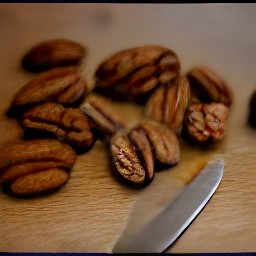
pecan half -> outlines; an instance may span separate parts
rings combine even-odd
[[[44,72],[38,75],[28,83],[20,89],[14,97],[11,107],[18,111],[23,108],[48,101],[57,102],[67,106],[73,106],[83,100],[88,91],[86,82],[80,73],[74,68],[58,68],[48,71]]]
[[[162,86],[156,89],[152,94],[147,102],[145,109],[145,115],[159,122],[164,123],[171,129],[173,130],[178,134],[180,133],[182,128],[184,117],[188,108],[190,104],[190,88],[187,80],[185,76],[181,76],[176,83],[170,86]]]
[[[199,99],[200,102],[204,103],[208,103],[215,102],[222,103],[229,107],[232,102],[232,93],[231,89],[227,83],[215,72],[209,68],[205,66],[199,66],[191,69],[187,74],[192,92],[195,97]]]
[[[52,40],[43,42],[34,46],[26,53],[22,59],[22,66],[26,69],[33,72],[39,72],[48,70],[53,68],[67,66],[72,66],[79,65],[85,56],[86,52],[86,48],[82,45],[78,43],[71,40],[63,39]]]
[[[139,126],[139,129],[143,129],[147,135],[147,137],[153,149],[153,153],[155,158],[158,162],[158,163],[166,165],[173,165],[177,164],[180,158],[180,154],[179,143],[176,134],[170,129],[165,125],[150,119],[146,119],[142,121],[135,127],[136,130]]]
[[[125,50],[113,55],[102,63],[97,69],[95,74],[97,82],[96,83],[96,89],[101,92],[106,93],[108,96],[120,99],[144,101],[148,96],[157,86],[168,84],[176,79],[180,71],[180,63],[177,54],[173,51],[167,48],[155,45],[149,45]]]
[[[139,185],[143,185],[145,182],[146,172],[136,152],[135,148],[131,143],[127,136],[121,134],[117,134],[111,138],[111,152],[113,157],[113,161],[115,165],[118,174],[120,174],[124,179],[130,183]]]
[[[131,129],[128,134],[117,134],[112,138],[110,143],[113,160],[115,166],[118,174],[126,181],[129,183],[140,185],[144,185],[148,184],[153,180],[155,169],[161,165],[175,165],[179,160],[180,155],[179,144],[175,133],[166,126],[152,120],[144,120]]]
[[[89,95],[86,99],[84,104],[80,107],[81,109],[90,120],[91,122],[92,127],[96,129],[100,132],[105,136],[110,137],[114,135],[115,133],[124,131],[124,126],[123,121],[120,116],[117,115],[114,110],[110,100],[101,96],[94,94],[93,96]]]
[[[68,181],[70,173],[69,173],[76,160],[76,154],[68,144],[56,140],[48,139],[41,139],[39,140],[35,140],[23,141],[8,147],[0,151],[0,183],[4,186],[5,190],[13,195],[20,197],[32,197],[53,191],[61,187]]]
[[[58,103],[48,102],[33,107],[24,113],[21,120],[22,125],[26,128],[30,129],[34,129],[42,131],[46,131],[52,133],[56,135],[58,139],[63,140],[68,143],[75,148],[90,148],[94,143],[94,138],[93,134],[90,129],[91,128],[90,123],[86,115],[78,108],[66,108],[62,105]]]
[[[228,111],[229,111],[228,107],[221,103],[210,103],[208,104],[196,103],[189,106],[189,111],[185,119],[185,126],[187,130],[188,134],[194,141],[199,142],[203,142],[211,140],[214,141],[219,141],[223,139],[225,132],[227,124],[228,118]]]

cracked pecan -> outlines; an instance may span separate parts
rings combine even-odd
[[[208,103],[215,102],[222,103],[229,107],[231,106],[232,100],[232,93],[231,89],[227,83],[215,72],[209,68],[205,66],[199,66],[193,68],[187,72],[187,76],[190,84],[191,90],[193,94],[200,102],[204,103]]]
[[[211,103],[207,104],[197,103],[193,103],[189,108],[188,114],[185,119],[185,125],[188,135],[193,140],[197,142],[203,142],[211,140],[214,141],[219,141],[223,139],[227,125],[229,108],[221,103]]]
[[[110,142],[113,161],[119,176],[128,183],[139,185],[144,185],[148,184],[153,180],[155,169],[160,166],[167,165],[172,166],[178,163],[180,157],[179,142],[174,132],[164,125],[149,119],[145,119],[130,130],[128,134],[119,134],[114,135]]]
[[[111,142],[111,151],[113,158],[114,164],[116,168],[118,174],[127,181],[133,183],[131,184],[143,185],[146,181],[145,182],[146,176],[146,171],[143,166],[138,156],[135,148],[131,143],[127,136],[122,134],[117,134],[112,137]]]
[[[169,86],[162,86],[156,89],[152,94],[147,102],[145,109],[145,115],[159,122],[164,123],[171,129],[175,131],[178,135],[181,132],[183,123],[184,117],[188,108],[190,104],[190,88],[187,80],[185,76],[181,76],[176,83]]]
[[[119,52],[113,55],[102,63],[95,72],[96,80],[96,88],[97,90],[117,99],[129,100],[143,102],[147,99],[149,95],[157,86],[169,84],[178,77],[180,70],[180,63],[177,54],[173,51],[167,48],[155,45],[137,47]]]
[[[91,131],[91,127],[90,122],[86,115],[78,108],[66,108],[62,105],[58,103],[51,102],[47,102],[42,104],[34,106],[23,114],[21,121],[22,124],[25,128],[30,129],[44,131],[52,133],[56,135],[58,139],[63,140],[68,143],[75,148],[84,148],[89,149],[94,143],[94,137]]]
[[[55,191],[64,185],[68,180],[70,175],[70,171],[76,160],[76,155],[72,148],[67,144],[57,140],[47,139],[42,139],[36,140],[23,141],[3,149],[0,152],[0,182],[6,191],[7,192],[15,196],[22,197],[32,197]]]
[[[36,104],[38,104],[49,101],[56,102],[60,103],[66,106],[74,106],[82,100],[83,100],[88,91],[87,83],[79,72],[74,68],[57,68],[49,71],[44,72],[38,75],[28,83],[19,90],[14,97],[11,107],[13,112],[21,112],[25,109]]]
[[[78,43],[71,40],[63,39],[56,39],[54,40],[46,41],[36,45],[29,50],[22,58],[22,66],[26,69],[33,72],[40,72],[48,70],[54,68],[58,67],[71,66],[75,66],[80,64],[86,53],[86,48],[82,45]]]

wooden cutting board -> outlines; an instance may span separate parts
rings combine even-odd
[[[28,200],[24,199],[16,199],[1,192],[0,197],[1,208],[0,245],[1,251],[19,252],[23,251],[72,252],[110,252],[119,235],[127,228],[129,232],[134,232],[137,228],[154,215],[169,201],[173,200],[196,174],[210,156],[216,155],[225,160],[225,171],[223,179],[212,199],[192,225],[170,250],[170,252],[201,252],[256,251],[254,234],[256,230],[255,215],[256,206],[255,201],[256,191],[255,187],[256,171],[255,149],[234,147],[228,148],[225,142],[210,151],[205,152],[187,145],[181,140],[181,160],[177,166],[157,173],[153,183],[143,189],[133,189],[122,184],[113,177],[109,165],[108,150],[101,142],[97,142],[91,151],[80,155],[73,169],[70,181],[60,190],[52,195],[41,198]],[[23,133],[16,121],[8,119],[2,112],[0,131],[1,135],[1,149],[15,140],[20,140]],[[135,122],[135,116],[140,117],[141,110],[128,104],[124,107],[118,106],[116,110],[125,115],[134,117],[131,123]]]
[[[99,140],[90,152],[79,155],[68,183],[60,191],[48,196],[30,200],[16,199],[0,191],[0,221],[0,251],[7,252],[106,252],[110,253],[119,236],[124,232],[132,232],[154,215],[168,202],[177,197],[198,172],[204,163],[212,156],[221,157],[225,162],[225,169],[223,179],[215,194],[201,213],[168,252],[256,252],[255,238],[256,230],[256,169],[256,147],[255,142],[256,132],[248,127],[246,121],[248,98],[254,86],[252,82],[254,73],[249,67],[242,73],[237,72],[238,68],[233,61],[232,68],[226,60],[215,58],[216,54],[221,58],[221,51],[214,49],[206,54],[207,47],[203,43],[194,45],[193,51],[188,51],[183,40],[170,44],[168,38],[163,37],[158,43],[177,49],[180,53],[184,71],[196,61],[211,62],[213,67],[220,68],[233,86],[234,94],[234,103],[231,110],[229,124],[225,140],[219,145],[206,152],[180,141],[181,151],[181,160],[177,166],[157,173],[153,183],[143,189],[135,189],[125,186],[115,179],[109,166],[108,150]],[[23,131],[16,120],[10,119],[5,115],[14,94],[19,88],[30,80],[34,75],[26,72],[20,68],[19,61],[26,49],[36,42],[46,38],[61,37],[72,38],[85,43],[91,51],[84,73],[90,82],[93,72],[100,61],[113,52],[130,46],[153,42],[154,32],[161,33],[162,26],[152,26],[152,31],[144,29],[152,13],[164,20],[169,18],[168,12],[164,12],[164,9],[177,14],[183,10],[179,6],[147,7],[140,5],[124,7],[117,5],[104,6],[100,5],[54,5],[50,8],[46,5],[29,5],[29,9],[23,5],[11,6],[3,3],[0,7],[2,11],[1,25],[6,36],[1,47],[1,55],[5,61],[0,63],[0,70],[2,77],[0,88],[0,149],[22,138]],[[196,21],[198,16],[210,18],[205,29],[213,28],[215,23],[229,10],[222,7],[196,7],[184,8]],[[143,109],[135,104],[121,103],[114,103],[114,108],[124,119],[128,127],[134,125],[143,116]],[[182,15],[171,16],[177,23],[170,22],[170,32],[175,33],[179,30],[187,31]],[[122,28],[131,26],[129,17],[132,13],[139,25],[130,38]],[[114,43],[106,46],[105,41],[110,33]],[[196,59],[194,53],[201,53],[209,58]],[[221,45],[219,47],[231,52],[232,48]],[[240,87],[242,81],[246,81],[244,89]],[[22,39],[17,45],[17,35]],[[10,29],[18,34],[9,34]],[[49,17],[51,23],[42,17]],[[236,15],[238,9],[232,9]]]

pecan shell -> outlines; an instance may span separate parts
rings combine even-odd
[[[170,86],[162,86],[156,89],[152,94],[147,102],[145,109],[145,115],[161,123],[165,123],[167,126],[178,134],[181,132],[183,124],[184,117],[188,108],[190,104],[190,89],[188,81],[185,76],[181,76],[176,83]]]
[[[192,93],[200,102],[204,103],[208,103],[215,102],[222,103],[229,107],[231,106],[233,96],[232,91],[230,87],[223,78],[220,77],[216,72],[209,68],[205,66],[199,66],[193,68],[187,72],[187,77],[188,77]]]
[[[65,39],[57,39],[43,42],[34,46],[23,56],[22,61],[22,66],[26,69],[33,72],[40,72],[48,70],[56,67],[73,66],[79,65],[86,54],[86,48],[82,45],[74,41]]]
[[[22,124],[25,128],[49,132],[55,134],[57,138],[64,141],[68,143],[75,148],[90,148],[94,143],[94,138],[93,134],[90,129],[91,127],[89,120],[85,114],[78,108],[66,108],[62,105],[58,103],[51,102],[47,102],[42,104],[34,106],[23,114],[21,121]]]
[[[157,86],[169,84],[176,79],[180,71],[180,62],[176,53],[169,49],[161,46],[153,45],[149,45],[130,49],[119,52],[113,55],[102,63],[101,63],[95,73],[96,79],[96,89],[108,95],[117,99],[133,100],[138,101],[144,101],[148,96]]]
[[[69,173],[76,160],[76,154],[68,144],[56,140],[48,139],[39,139],[35,140],[23,141],[8,147],[0,151],[0,183],[3,185],[7,192],[19,197],[32,197],[53,191],[63,186],[68,181],[70,173]]]
[[[194,103],[189,107],[189,111],[185,119],[185,124],[188,135],[196,142],[203,142],[211,140],[212,141],[218,141],[222,140],[225,134],[226,129],[227,125],[229,108],[221,103],[212,103],[206,104],[198,103]]]
[[[18,111],[20,109],[28,107],[48,101],[60,103],[67,106],[74,106],[82,100],[83,100],[88,91],[87,83],[79,72],[74,68],[58,68],[48,71],[44,72],[38,75],[28,83],[19,90],[14,97],[11,107]]]

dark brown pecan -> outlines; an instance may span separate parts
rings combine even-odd
[[[176,79],[180,71],[180,63],[177,54],[173,51],[167,48],[155,45],[146,46],[138,47],[122,51],[112,56],[102,63],[96,71],[95,75],[97,80],[96,85],[96,89],[110,96],[120,99],[144,101],[148,96],[157,86],[169,84]]]
[[[38,104],[48,101],[57,102],[62,104],[66,106],[73,106],[82,100],[83,100],[88,91],[87,84],[80,72],[79,72],[74,68],[56,68],[38,75],[18,91],[13,100],[11,107],[15,111],[19,111],[19,109],[24,108]]]
[[[116,168],[118,174],[123,178],[130,183],[138,185],[143,185],[145,182],[146,173],[144,168],[136,152],[135,148],[131,143],[127,136],[121,134],[117,134],[112,137],[111,142],[111,152],[113,157],[113,161]]]
[[[252,94],[249,101],[249,111],[248,120],[249,124],[252,128],[256,128],[256,89]]]
[[[110,100],[99,95],[93,94],[95,95],[89,95],[86,99],[84,103],[81,107],[81,109],[90,120],[93,128],[97,129],[99,132],[103,133],[104,136],[110,137],[114,135],[115,133],[119,132],[124,131],[124,126],[123,121],[120,116],[117,115],[114,110]]]
[[[204,103],[208,103],[215,102],[222,103],[229,107],[232,102],[232,93],[231,89],[227,83],[215,72],[211,69],[205,66],[199,66],[193,68],[187,72],[187,77],[188,77],[192,93],[198,98],[200,102]]]
[[[23,141],[3,149],[0,152],[0,183],[3,185],[7,192],[19,197],[32,197],[53,191],[64,185],[68,180],[70,175],[70,171],[76,160],[76,154],[68,144],[52,139],[41,139],[39,140],[35,140]]]
[[[164,125],[149,119],[141,121],[141,122],[130,130],[128,134],[117,134],[112,138],[110,143],[111,147],[111,152],[113,157],[113,161],[116,168],[117,172],[123,179],[129,183],[140,185],[145,185],[150,183],[154,177],[155,168],[165,165],[173,166],[179,161],[180,156],[179,143],[174,132]]]
[[[178,135],[181,131],[185,114],[190,104],[190,88],[187,80],[185,76],[181,76],[176,83],[170,86],[162,86],[156,89],[152,94],[147,102],[145,109],[145,115],[159,122],[164,123],[171,129],[175,131]]]
[[[94,143],[94,137],[90,129],[91,128],[90,123],[86,115],[78,108],[66,108],[62,105],[58,103],[48,102],[33,107],[23,114],[21,121],[22,125],[26,128],[54,133],[58,139],[63,140],[71,145],[75,148],[90,148]]]
[[[26,69],[33,72],[40,72],[48,70],[54,68],[58,67],[71,66],[79,65],[85,56],[86,52],[86,48],[82,45],[78,43],[71,40],[63,39],[58,39],[54,40],[46,41],[36,45],[27,52],[24,56],[22,60],[22,66]]]
[[[185,119],[185,124],[188,134],[194,141],[199,142],[203,142],[211,140],[214,141],[219,141],[223,139],[225,132],[227,124],[228,118],[228,114],[229,110],[228,107],[221,103],[210,103],[208,104],[196,103],[189,106],[189,111]]]

